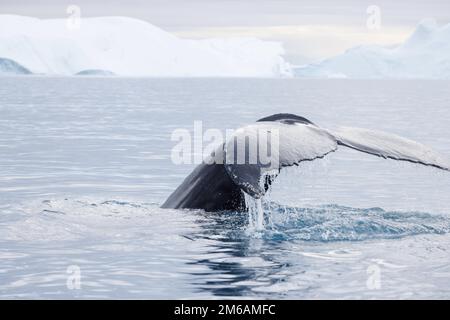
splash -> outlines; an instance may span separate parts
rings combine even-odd
[[[265,229],[264,216],[264,212],[261,199],[256,199],[252,197],[244,192],[244,196],[246,208],[248,212],[248,230],[252,231],[253,230],[257,231],[261,231]]]
[[[450,233],[450,216],[412,211],[387,211],[380,208],[355,208],[333,204],[305,207],[296,207],[281,205],[266,198],[257,200],[245,194],[245,199],[248,212],[225,212],[212,214],[198,210],[174,210],[160,209],[157,203],[147,203],[85,198],[77,199],[58,199],[29,202],[9,208],[3,208],[0,217],[0,240],[41,241],[64,241],[110,239],[121,241],[134,238],[151,240],[157,235],[171,237],[176,234],[196,239],[202,239],[214,234],[214,240],[219,235],[231,240],[255,238],[273,241],[286,241],[297,240],[317,242],[352,241],[360,241],[378,239],[394,239],[426,234],[439,235]]]
[[[269,233],[270,238],[289,240],[295,239],[299,240],[327,242],[332,241],[357,241],[375,239],[392,239],[423,234],[445,234],[450,232],[450,217],[441,215],[419,212],[386,211],[380,208],[353,208],[334,204],[300,208],[280,205],[274,202],[264,202],[263,210],[270,213],[272,224]]]

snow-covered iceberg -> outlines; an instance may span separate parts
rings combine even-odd
[[[389,78],[393,79],[398,78],[450,79],[450,24],[440,27],[432,20],[424,20],[417,27],[411,36],[403,43],[397,46],[389,48],[378,46],[361,46],[350,49],[343,53],[315,64],[310,64],[295,68],[294,72],[297,77],[310,78]]]
[[[0,75],[3,74],[11,74],[15,75],[20,74],[30,74],[31,72],[27,69],[15,61],[7,58],[0,58]]]
[[[291,75],[290,65],[283,59],[284,50],[281,43],[251,38],[213,39],[197,40],[181,39],[172,34],[141,20],[123,17],[82,18],[79,29],[68,28],[66,19],[55,19],[43,20],[35,18],[12,15],[0,15],[0,57],[14,62],[32,73],[60,75],[73,75],[88,70],[103,70],[107,73],[126,76],[182,77],[279,77]]]

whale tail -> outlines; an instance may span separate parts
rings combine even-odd
[[[411,162],[443,170],[450,171],[450,165],[447,159],[432,149],[417,142],[388,133],[365,129],[343,127],[333,132],[319,127],[309,120],[293,114],[281,113],[262,118],[255,123],[236,130],[234,136],[216,149],[215,155],[221,158],[223,162],[209,164],[203,163],[196,168],[171,195],[162,206],[166,208],[197,208],[209,211],[230,210],[242,210],[245,205],[244,197],[242,191],[257,199],[264,195],[282,168],[297,165],[305,161],[312,161],[325,156],[342,146],[387,159]],[[262,161],[260,154],[261,148],[268,152],[270,161]],[[244,150],[244,157],[240,154],[235,150]],[[250,145],[257,146],[251,149]]]
[[[226,170],[234,183],[254,198],[261,198],[266,192],[269,184],[283,167],[293,166],[305,161],[311,161],[324,157],[328,154],[337,150],[340,145],[359,151],[387,159],[411,162],[450,171],[450,164],[446,158],[430,148],[417,142],[392,134],[379,131],[357,128],[343,127],[333,132],[319,127],[305,118],[290,114],[276,114],[260,119],[257,123],[241,128],[237,133],[235,138],[227,142],[225,149],[236,148],[235,143],[247,144],[240,149],[246,149],[249,139],[256,139],[259,131],[271,132],[278,130],[278,140],[275,149],[272,144],[270,150],[278,152],[276,166],[265,166],[260,163],[243,163],[239,164],[235,161],[229,161],[225,166]],[[263,177],[270,176],[269,180]],[[248,155],[246,159],[252,158]]]

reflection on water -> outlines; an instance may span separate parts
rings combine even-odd
[[[205,258],[189,262],[192,265],[206,265],[211,272],[202,274],[206,279],[199,284],[199,288],[216,296],[232,296],[280,298],[284,296],[308,297],[311,290],[320,290],[325,277],[332,275],[341,263],[359,270],[359,279],[351,282],[364,292],[364,272],[368,265],[378,264],[403,270],[406,266],[398,266],[392,263],[380,263],[381,259],[369,259],[363,256],[363,252],[351,249],[341,241],[359,241],[370,239],[389,239],[421,234],[444,234],[450,232],[450,218],[417,212],[387,212],[380,208],[359,209],[334,205],[328,205],[317,208],[294,208],[266,202],[264,209],[267,226],[265,230],[255,231],[254,226],[249,226],[247,213],[225,212],[215,214],[203,213],[205,220],[200,221],[201,228],[188,236],[193,241],[200,239],[212,241],[205,253]],[[319,244],[324,242],[331,242],[330,248],[338,248],[323,252]],[[337,289],[335,298],[340,298],[339,294],[347,294],[346,290]],[[218,279],[207,279],[208,275],[221,275]],[[310,271],[312,259],[318,268]],[[360,244],[365,247],[365,243]]]

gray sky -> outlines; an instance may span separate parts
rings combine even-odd
[[[392,1],[384,0],[344,0],[340,1],[326,0],[143,0],[120,1],[82,0],[64,1],[60,0],[0,0],[0,14],[17,14],[43,18],[67,18],[66,8],[73,3],[81,8],[82,17],[120,15],[142,19],[180,36],[192,38],[244,36],[254,36],[265,39],[283,41],[290,61],[301,63],[312,61],[336,54],[352,46],[370,43],[389,45],[403,41],[422,18],[435,18],[440,25],[450,22],[450,0],[411,1],[401,0]],[[373,30],[367,29],[366,22],[369,16],[366,11],[369,5],[377,5],[380,9],[380,29]]]

